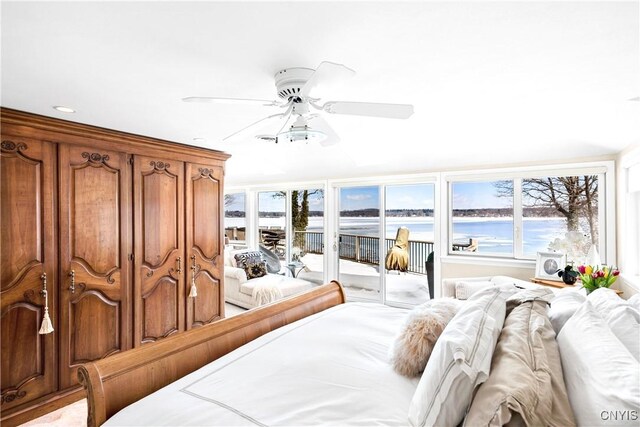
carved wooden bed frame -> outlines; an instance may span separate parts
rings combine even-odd
[[[211,362],[268,332],[346,301],[344,290],[338,282],[333,281],[306,292],[290,297],[205,326],[187,331],[165,339],[94,362],[85,364],[78,369],[78,376],[87,393],[88,409],[88,427],[99,426],[121,409]]]

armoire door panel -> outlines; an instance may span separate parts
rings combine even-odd
[[[224,316],[224,305],[221,297],[222,291],[223,264],[221,250],[223,246],[221,233],[222,225],[221,211],[223,204],[223,171],[221,167],[199,164],[187,163],[186,168],[186,245],[190,268],[195,261],[196,267],[195,274],[189,269],[189,282],[186,289],[191,287],[191,279],[195,277],[197,292],[197,296],[187,298],[186,306],[187,322],[187,329],[205,324]]]
[[[106,357],[121,350],[119,328],[120,310],[120,303],[106,297],[101,291],[91,290],[87,291],[83,282],[77,285],[79,297],[69,301],[69,327],[72,332],[72,339],[71,346],[74,357],[73,364],[79,364]]]
[[[77,385],[76,369],[78,365],[125,350],[131,346],[129,255],[132,249],[130,236],[131,218],[130,172],[129,156],[123,153],[71,146],[61,144],[59,148],[60,204],[60,264],[61,268],[60,293],[61,338],[60,381],[63,388]]]
[[[70,205],[70,228],[72,247],[72,258],[81,261],[94,273],[102,275],[121,268],[119,252],[120,248],[120,235],[112,231],[120,229],[119,201],[120,193],[120,171],[109,166],[108,162],[109,156],[105,154],[105,162],[87,162],[71,166],[71,174],[69,182],[70,199],[74,202]]]
[[[213,236],[217,237],[219,231],[218,224],[220,220],[220,206],[218,200],[221,186],[219,181],[209,173],[201,174],[192,180],[193,209],[190,212],[193,217],[191,233],[193,237],[193,247],[198,249],[205,258],[212,260],[220,254],[219,239],[211,237]],[[204,171],[209,171],[205,167]]]
[[[179,324],[178,307],[181,305],[177,299],[178,281],[168,275],[164,275],[154,283],[153,287],[142,295],[143,331],[141,342],[143,343],[152,342],[164,337],[168,336],[179,331]]]
[[[212,276],[209,271],[203,270],[196,274],[195,278],[197,293],[197,297],[190,298],[193,309],[190,327],[196,327],[205,325],[214,321],[220,318],[220,312],[219,308],[220,302],[220,281]]]
[[[48,294],[49,314],[55,330],[57,326],[56,306],[57,302],[57,291],[51,286],[56,282],[57,270],[57,257],[55,233],[55,146],[45,142],[2,135],[1,152],[1,210],[0,250],[2,254],[2,267],[0,275],[0,290],[1,368],[1,411],[5,411],[55,391],[57,387],[57,370],[56,333],[39,334],[45,307],[45,298],[42,292],[45,285]],[[43,279],[43,272],[47,277],[47,283]]]
[[[140,156],[135,156],[134,161],[134,200],[135,236],[134,298],[135,302],[134,319],[134,346],[152,342],[185,329],[184,316],[184,218],[184,163]]]

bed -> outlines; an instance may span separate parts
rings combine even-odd
[[[88,414],[87,426],[98,426],[103,424],[120,410],[240,347],[271,331],[345,302],[346,298],[340,283],[332,282],[301,294],[198,328],[98,361],[82,365],[78,371],[79,380],[87,392]],[[185,419],[178,424],[186,423]]]
[[[531,425],[606,425],[602,411],[621,407],[626,417],[621,424],[634,425],[640,406],[639,350],[630,351],[618,340],[594,307],[614,304],[618,310],[638,312],[605,293],[586,299],[567,320],[557,337],[547,313],[548,302],[559,298],[547,289],[505,291],[493,286],[471,296],[443,331],[421,376],[409,379],[395,372],[388,360],[393,339],[404,326],[408,310],[371,303],[346,303],[342,287],[335,281],[309,291],[185,333],[80,367],[78,375],[87,392],[89,412],[88,425],[392,425],[458,425],[464,418],[473,425],[499,425],[524,418]],[[609,361],[599,369],[592,367],[593,358]],[[619,317],[622,313],[607,307],[604,312]],[[511,381],[517,373],[519,381]]]

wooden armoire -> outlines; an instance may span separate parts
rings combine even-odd
[[[1,417],[3,426],[18,424],[82,397],[76,375],[77,367],[85,362],[106,357],[224,317],[223,268],[223,193],[224,167],[228,154],[30,114],[8,109],[1,109],[1,290],[0,294],[1,352]],[[54,332],[39,333],[47,310]],[[196,295],[190,295],[193,284]]]

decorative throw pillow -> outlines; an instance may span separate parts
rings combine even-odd
[[[505,319],[506,309],[506,299],[498,287],[491,287],[476,293],[462,307],[448,325],[436,343],[409,407],[409,422],[414,427],[437,426],[456,426],[462,421],[472,399],[474,389],[488,377],[493,352]]]
[[[417,377],[423,372],[436,342],[441,333],[463,304],[461,301],[451,298],[439,298],[427,302],[414,308],[409,314],[399,334],[395,339],[391,351],[391,361],[396,372],[408,377]]]
[[[246,265],[245,270],[248,280],[265,276],[267,273],[266,264],[263,260],[259,262],[251,262]]]
[[[262,261],[261,253],[258,251],[243,251],[245,252],[236,253],[234,256],[237,268],[246,269],[247,265],[251,263],[258,263]]]

